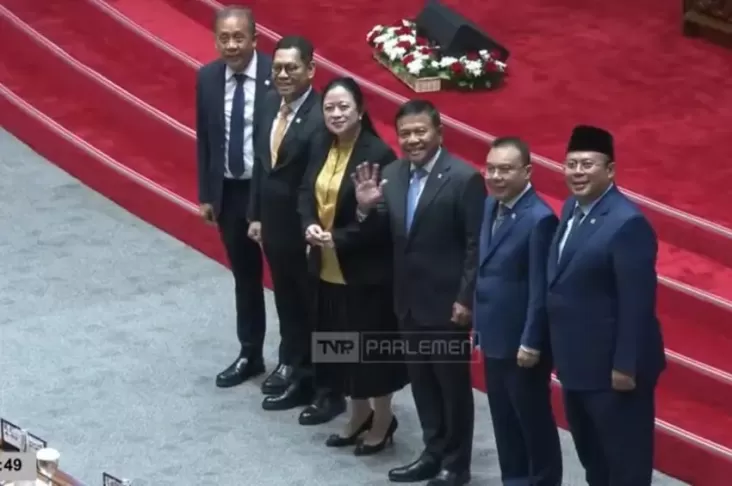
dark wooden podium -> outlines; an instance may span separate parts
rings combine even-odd
[[[683,30],[685,35],[690,36],[700,36],[727,47],[732,47],[732,0],[683,0]]]

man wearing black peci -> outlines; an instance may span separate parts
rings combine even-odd
[[[271,58],[256,50],[255,22],[251,9],[231,6],[218,11],[215,21],[216,46],[221,58],[201,67],[198,73],[196,92],[199,202],[201,217],[208,222],[217,225],[234,275],[237,322],[237,334],[240,344],[240,353],[236,360],[216,377],[218,387],[232,387],[264,372],[262,349],[265,332],[265,310],[262,281],[262,259],[260,247],[248,238],[247,208],[249,203],[255,153],[254,141],[262,124],[263,106],[266,91],[270,91]]]
[[[388,477],[394,482],[415,482],[430,480],[427,486],[460,486],[469,483],[472,450],[474,409],[470,370],[471,347],[470,343],[471,313],[478,260],[478,245],[486,192],[482,177],[476,169],[449,153],[442,145],[442,129],[439,112],[431,102],[413,99],[401,106],[396,117],[397,134],[404,158],[387,166],[381,180],[377,167],[366,164],[360,165],[354,177],[361,225],[375,224],[384,217],[389,218],[393,243],[395,306],[401,329],[411,350],[406,359],[415,402],[422,427],[425,447],[420,457],[410,464],[391,470]]]
[[[273,56],[272,75],[276,90],[267,97],[262,135],[257,140],[257,150],[250,207],[250,237],[261,243],[270,267],[280,327],[279,365],[263,382],[262,391],[266,396],[262,405],[265,410],[286,410],[310,403],[314,395],[310,352],[314,305],[306,257],[306,244],[297,210],[299,189],[308,164],[314,135],[321,132],[324,125],[319,95],[314,91],[311,84],[315,73],[314,48],[307,39],[297,36],[286,36],[277,43]],[[325,422],[345,409],[345,400],[326,400],[314,416],[300,416],[300,423]]]

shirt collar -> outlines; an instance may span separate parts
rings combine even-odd
[[[513,209],[513,208],[518,202],[532,187],[531,183],[529,182],[521,192],[516,196],[510,200],[502,204],[508,208],[509,209]]]
[[[312,91],[312,86],[310,86],[302,95],[288,104],[290,109],[290,113],[296,113],[303,104]],[[282,105],[286,104],[285,103],[283,98]]]
[[[433,157],[424,165],[421,168],[429,175],[441,154],[443,148],[439,147]],[[410,170],[413,171],[417,169],[413,164],[410,164]]]
[[[576,206],[580,207],[580,208],[585,216],[589,214],[594,207],[603,199],[612,188],[616,185],[613,183],[606,189],[602,195],[590,203],[588,204],[579,204],[579,202],[576,203]]]
[[[256,80],[257,74],[257,62],[258,64],[257,52],[255,51],[249,63],[242,73],[247,79]],[[231,80],[231,78],[236,74],[227,64],[225,74],[227,82]]]

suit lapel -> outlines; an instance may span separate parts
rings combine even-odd
[[[336,217],[337,219],[341,209],[350,205],[346,204],[346,199],[353,196],[354,192],[353,183],[351,179],[351,175],[355,170],[356,166],[364,160],[364,154],[368,153],[369,145],[369,140],[367,132],[361,132],[356,141],[346,166],[341,184],[338,191],[336,203]]]
[[[226,64],[222,61],[218,61],[216,68],[215,75],[214,84],[216,91],[215,95],[212,99],[218,100],[213,104],[215,112],[213,118],[218,120],[221,127],[222,133],[226,133],[227,128],[226,125],[225,108],[226,86]]]
[[[390,205],[393,201],[393,213],[398,217],[396,230],[402,235],[406,235],[406,220],[407,201],[409,186],[410,163],[406,160],[401,160],[395,163],[400,164],[397,174],[397,180],[391,181],[385,186],[387,191],[391,191],[394,196],[391,198]]]
[[[272,87],[271,78],[271,63],[267,57],[258,54],[257,59],[256,87],[255,96],[255,117],[261,120],[268,120],[266,116],[260,116],[260,114],[267,115],[265,104],[266,95]],[[254,136],[256,140],[258,135],[257,131],[260,126],[260,123],[254,123]]]
[[[483,223],[481,227],[480,248],[479,264],[482,265],[486,259],[488,254],[488,250],[491,244],[491,239],[493,216],[497,203],[495,199],[491,197],[486,199],[484,210],[484,216]]]
[[[291,162],[292,157],[287,157],[294,152],[287,147],[296,142],[300,133],[305,129],[306,124],[306,120],[311,109],[315,106],[316,96],[315,91],[311,90],[307,97],[294,115],[286,131],[278,152],[277,159],[277,163],[273,170],[276,171],[287,165]]]
[[[615,190],[611,189],[592,209],[584,218],[579,227],[573,228],[572,234],[566,243],[558,262],[557,273],[558,278],[572,261],[586,246],[585,244],[591,237],[602,225],[604,217],[611,209]]]
[[[506,214],[502,223],[492,236],[486,252],[486,259],[490,258],[505,238],[510,234],[512,229],[517,225],[526,212],[530,207],[535,195],[533,189],[529,189],[516,203],[513,208]],[[490,224],[488,231],[490,232],[497,216],[496,211],[491,212]]]
[[[260,151],[262,155],[263,162],[262,167],[266,172],[270,172],[272,168],[271,139],[271,134],[275,120],[277,116],[281,99],[276,96],[271,104],[264,103],[265,113],[262,119],[263,120],[261,137],[259,138],[260,142],[263,146]]]
[[[575,203],[574,198],[572,198],[563,208],[561,219],[553,238],[549,253],[548,270],[548,278],[550,282],[554,281],[557,275],[559,252],[559,245],[564,234]]]
[[[428,177],[418,202],[412,222],[410,230],[410,235],[414,234],[415,230],[419,224],[421,217],[438,194],[440,190],[449,179],[449,171],[450,167],[447,160],[448,154],[443,148],[442,152],[436,161]],[[405,200],[405,211],[406,209],[406,198]],[[406,178],[409,179],[409,173]],[[409,180],[407,180],[407,185],[409,184]],[[405,222],[406,220],[406,212],[405,214]]]

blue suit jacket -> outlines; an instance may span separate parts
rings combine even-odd
[[[547,279],[546,274],[548,252],[558,221],[551,208],[530,188],[517,202],[495,234],[490,237],[496,211],[497,201],[490,196],[486,200],[480,243],[479,266],[473,311],[474,327],[478,334],[478,343],[486,357],[502,359],[506,358],[515,359],[520,345],[548,353],[548,343],[545,300]]]
[[[594,206],[565,247],[559,260],[559,245],[576,202],[572,197],[565,203],[560,224],[553,240],[549,256],[547,305],[551,346],[558,375],[564,388],[570,390],[601,390],[610,388],[612,369],[635,376],[638,386],[654,386],[665,365],[664,349],[660,327],[656,314],[656,274],[657,238],[651,226],[640,210],[614,186]]]

